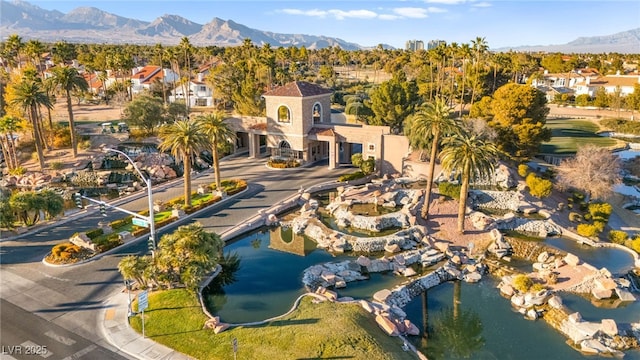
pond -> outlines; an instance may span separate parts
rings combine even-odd
[[[285,313],[290,309],[295,299],[306,291],[302,283],[302,272],[309,266],[330,261],[342,261],[351,257],[343,254],[335,256],[315,247],[315,242],[302,236],[294,236],[288,231],[281,232],[279,228],[261,230],[247,234],[227,244],[225,252],[237,253],[241,258],[239,270],[234,274],[235,282],[218,288],[213,284],[205,292],[205,302],[210,311],[226,322],[239,323],[259,321]],[[480,320],[482,342],[471,350],[469,359],[599,359],[598,357],[584,356],[567,345],[566,338],[542,321],[530,321],[513,311],[509,301],[501,296],[496,288],[497,280],[487,276],[481,282],[474,284],[460,283],[460,313],[469,313]],[[610,318],[626,322],[640,320],[640,301],[617,309],[596,308],[588,301],[576,295],[562,294],[566,304],[582,313],[586,320]],[[446,283],[428,291],[429,326],[435,331],[446,321],[446,313],[452,309],[454,283]],[[404,280],[391,274],[373,274],[369,280],[349,283],[346,288],[337,290],[340,297],[348,296],[358,299],[369,299],[377,290],[393,287]],[[447,352],[453,346],[444,339],[433,334],[425,350],[422,337],[410,337],[413,343],[424,350],[430,359],[456,359],[460,354]],[[423,331],[422,298],[417,296],[405,309],[409,319]],[[624,359],[640,359],[640,352],[628,352]],[[570,243],[552,239],[551,244]],[[615,262],[616,256],[602,255]],[[566,247],[567,252],[577,250],[571,247]],[[599,251],[612,249],[591,249]]]
[[[527,360],[550,359],[605,359],[601,357],[583,355],[566,344],[566,338],[553,329],[542,320],[534,321],[526,320],[522,315],[513,311],[509,300],[502,297],[496,289],[497,280],[485,276],[481,282],[474,284],[460,283],[459,313],[468,315],[459,317],[479,321],[480,335],[483,341],[477,342],[470,341],[456,342],[456,336],[446,337],[451,333],[441,327],[456,328],[450,322],[451,316],[446,316],[453,310],[454,292],[454,283],[443,284],[428,291],[428,320],[431,331],[425,348],[422,337],[410,337],[412,343],[425,352],[429,359],[460,359],[465,353],[469,359],[510,359]],[[584,307],[580,313],[585,314],[593,312],[605,318],[614,318],[629,315],[621,321],[640,321],[640,309],[637,302],[627,309],[596,309],[587,301],[576,296],[563,294],[563,299],[568,298],[566,302],[571,307],[582,299]],[[409,303],[404,309],[410,319],[423,331],[423,304],[421,296]],[[625,359],[640,359],[640,351],[625,352]],[[465,329],[476,329],[472,321],[459,325]],[[463,335],[459,339],[466,340]]]
[[[321,249],[316,249],[314,242],[303,236],[296,236],[292,239],[287,237],[285,231],[284,239],[275,232],[281,230],[277,228],[270,231],[266,229],[248,234],[225,245],[225,253],[237,253],[240,258],[240,268],[235,274],[235,282],[217,289],[213,282],[205,292],[206,304],[210,311],[220,317],[224,322],[235,323],[253,322],[280,315],[288,311],[297,297],[306,292],[302,283],[303,272],[306,268],[320,263],[350,259],[348,255],[333,255]],[[340,289],[339,295],[368,299],[378,290],[394,286],[403,280],[390,274],[373,274],[369,281],[349,283],[345,289]]]
[[[582,245],[571,239],[560,237],[551,237],[545,239],[545,243],[559,249],[573,254],[579,257],[583,261],[590,264],[598,269],[605,268],[613,274],[624,274],[633,267],[634,259],[631,254],[624,250],[616,248],[597,248],[587,245]]]

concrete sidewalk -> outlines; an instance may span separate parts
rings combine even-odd
[[[148,338],[143,338],[143,336],[131,328],[128,321],[128,307],[129,295],[125,290],[111,297],[105,305],[99,316],[99,321],[101,325],[104,338],[115,347],[127,355],[134,359],[152,359],[175,360],[192,359],[190,357],[158,343]],[[135,298],[135,294],[131,294],[131,300]]]

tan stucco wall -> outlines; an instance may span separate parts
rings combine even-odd
[[[403,174],[404,160],[410,151],[410,147],[408,138],[402,135],[395,135],[387,134],[383,136],[382,146],[383,152],[380,167],[381,174]]]

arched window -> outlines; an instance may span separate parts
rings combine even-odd
[[[314,124],[322,122],[322,108],[320,104],[319,103],[315,103],[317,104],[314,104],[312,112],[313,122]]]
[[[279,148],[282,149],[291,149],[291,147],[289,143],[285,140],[282,140],[279,144]]]
[[[281,105],[278,109],[278,122],[286,123],[290,123],[291,121],[291,113],[288,107],[284,105]]]

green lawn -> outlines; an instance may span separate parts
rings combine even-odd
[[[542,143],[540,153],[545,154],[568,154],[575,153],[579,146],[586,144],[593,144],[602,147],[614,147],[618,145],[618,141],[610,138],[597,135],[599,128],[597,124],[591,121],[580,119],[552,119],[546,121],[546,126],[552,130],[552,139],[548,142]]]
[[[384,359],[417,359],[414,355],[401,349],[402,342],[399,338],[386,336],[375,322],[373,316],[367,313],[359,306],[326,302],[314,305],[308,296],[302,300],[299,308],[287,317],[260,326],[232,328],[215,335],[211,329],[202,329],[207,318],[202,312],[200,305],[195,295],[185,290],[175,289],[149,293],[149,307],[145,312],[145,335],[151,339],[197,359],[233,359],[232,339],[236,338],[238,342],[238,359],[365,359],[369,360]],[[132,327],[141,333],[141,316],[131,318]],[[133,310],[137,309],[136,302]]]

